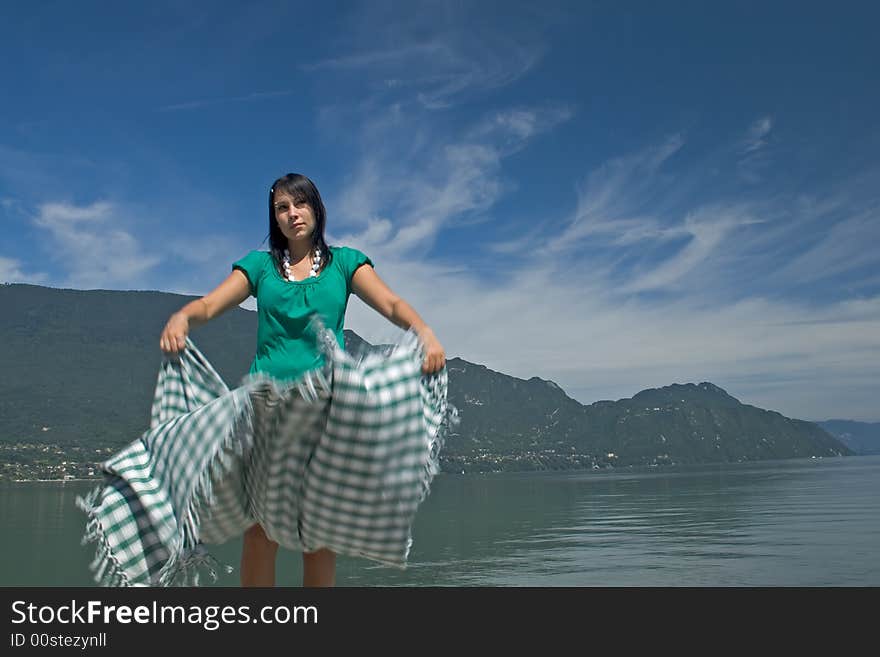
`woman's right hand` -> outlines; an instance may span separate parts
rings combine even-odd
[[[220,285],[207,295],[191,302],[184,306],[170,317],[161,335],[160,342],[160,347],[164,353],[175,355],[184,350],[187,336],[191,327],[198,327],[228,309],[243,302],[250,295],[250,291],[248,279],[242,271],[236,269]]]
[[[164,353],[176,355],[185,348],[185,343],[189,330],[189,320],[187,316],[181,312],[177,312],[170,317],[164,328],[160,338],[160,348]]]

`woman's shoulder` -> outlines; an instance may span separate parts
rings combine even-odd
[[[347,246],[329,246],[333,261],[351,274],[362,264],[368,264],[373,265],[372,260],[365,254],[361,251],[355,248]]]
[[[253,250],[233,263],[233,268],[243,268],[249,270],[261,270],[269,263],[272,257],[270,252],[258,250]]]
[[[329,246],[332,256],[332,262],[345,276],[348,281],[354,273],[361,265],[366,264],[373,265],[371,259],[358,249],[346,246]]]
[[[247,277],[250,288],[250,292],[253,296],[257,296],[260,281],[264,278],[268,269],[268,264],[272,255],[265,251],[252,250],[248,254],[232,263],[232,269],[241,271]]]

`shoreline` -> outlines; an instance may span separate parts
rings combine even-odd
[[[505,474],[515,475],[530,474],[592,474],[598,476],[625,473],[651,473],[684,471],[696,468],[719,467],[735,465],[750,466],[800,461],[807,462],[831,461],[859,457],[880,457],[880,454],[852,454],[854,455],[819,456],[815,455],[791,458],[687,463],[637,464],[616,465],[597,468],[549,468],[497,470],[443,471],[438,472],[434,477],[449,476],[453,477],[478,475],[483,476]],[[47,483],[102,482],[103,476],[68,479],[0,479],[0,484]]]
[[[63,479],[14,479],[4,480],[10,483],[66,483],[81,482],[100,481],[102,477],[97,477],[93,478],[85,478]],[[1,484],[3,480],[0,480]]]

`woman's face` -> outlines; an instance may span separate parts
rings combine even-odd
[[[316,220],[314,212],[310,205],[304,201],[294,202],[293,198],[284,192],[278,190],[274,195],[273,203],[275,210],[275,219],[284,236],[293,241],[306,240],[311,241],[316,227]]]

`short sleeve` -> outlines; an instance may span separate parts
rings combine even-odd
[[[367,264],[373,266],[371,259],[359,250],[348,247],[340,247],[334,251],[334,257],[339,259],[338,265],[341,269],[344,275],[348,292],[351,293],[351,284],[352,278],[356,270],[362,265]]]
[[[256,297],[260,281],[267,263],[269,254],[262,251],[251,251],[249,254],[232,264],[232,269],[242,271],[248,279],[251,296]]]

